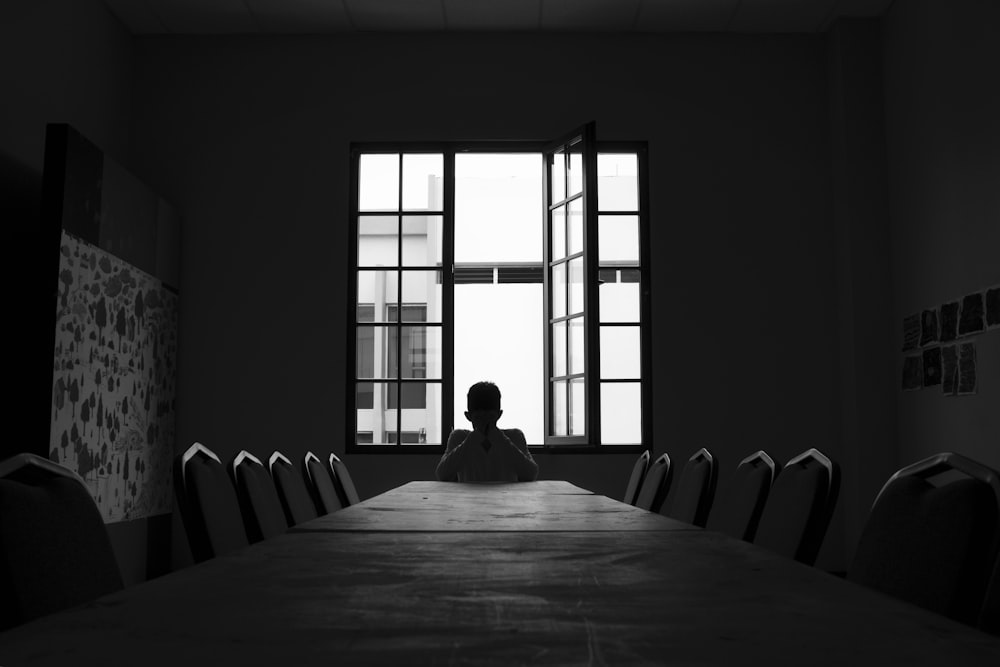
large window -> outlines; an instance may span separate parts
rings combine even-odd
[[[464,427],[465,393],[470,384],[484,379],[496,382],[502,391],[504,415],[499,426],[522,428],[530,445],[569,451],[622,451],[649,446],[649,306],[644,143],[594,144],[588,163],[583,136],[554,144],[354,145],[352,149],[350,285],[354,295],[350,325],[349,452],[440,450],[452,427]]]

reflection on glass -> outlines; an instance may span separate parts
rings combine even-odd
[[[579,257],[568,262],[569,282],[569,290],[568,313],[571,314],[583,312],[584,308],[584,289],[583,258]]]
[[[380,322],[393,321],[389,317],[396,317],[396,310],[389,311],[390,304],[394,307],[398,299],[398,272],[394,270],[359,270],[357,274],[358,286],[357,296],[358,312],[371,312],[371,319],[367,321]]]
[[[567,255],[572,255],[583,251],[583,236],[584,232],[583,221],[583,198],[578,198],[568,204],[568,228]]]
[[[442,444],[441,415],[442,388],[440,383],[403,383],[403,409],[400,416],[401,420],[399,441],[404,445],[416,444]],[[409,404],[420,405],[424,407],[406,408]]]
[[[626,444],[641,444],[642,413],[641,408],[641,386],[639,382],[631,383],[601,383],[601,443],[607,445]]]
[[[640,286],[638,282],[630,283],[606,281],[599,286],[600,312],[601,322],[640,322]],[[610,272],[618,279],[618,271],[611,268]]]
[[[553,435],[568,435],[567,408],[567,381],[557,381],[552,383],[552,407]]]
[[[566,239],[565,218],[566,206],[562,205],[552,211],[552,251],[551,256],[554,261],[566,257]]]
[[[639,260],[639,231],[638,216],[630,215],[603,215],[599,217],[598,230],[598,249],[600,262],[630,262],[638,264]]]
[[[399,154],[364,154],[360,156],[359,169],[359,211],[393,211],[398,210],[399,200]]]
[[[408,215],[402,217],[402,257],[404,266],[440,266],[442,261],[443,216],[414,216]]]
[[[551,156],[552,162],[550,166],[551,170],[551,193],[550,206],[566,199],[565,154],[561,152]]]
[[[405,378],[426,379],[440,379],[442,372],[442,331],[440,326],[401,326],[402,339],[401,343],[402,351],[401,376]],[[390,342],[394,343],[395,336],[391,335]],[[391,352],[390,357],[394,356],[396,352]]]
[[[583,142],[579,142],[570,148],[568,167],[569,171],[569,186],[567,195],[570,196],[580,193],[583,188],[583,167],[582,150]]]
[[[566,321],[557,322],[552,325],[552,336],[553,376],[563,376],[567,374],[567,346]]]
[[[541,154],[471,153],[455,155],[455,259],[459,262],[493,262],[524,261],[537,262],[542,260],[544,162]]]
[[[600,327],[600,343],[601,379],[637,379],[641,378],[640,349],[640,332],[639,327]]]
[[[371,216],[365,215],[358,218],[358,266],[397,266],[398,260],[398,218],[394,216]]]
[[[585,399],[584,380],[581,378],[570,381],[569,430],[569,435],[585,435]]]
[[[560,263],[552,267],[552,276],[550,285],[552,294],[552,312],[551,317],[556,318],[566,316],[566,263]]]
[[[397,370],[394,353],[390,359],[387,353],[389,339],[392,339],[392,347],[395,347],[395,327],[357,326],[357,351],[356,376],[363,379],[372,378],[395,378]]]
[[[404,270],[402,274],[402,297],[404,306],[403,315],[404,321],[440,322],[442,315],[442,295],[441,274],[440,270]],[[410,304],[422,306],[422,310],[406,309],[405,306]]]
[[[633,154],[598,154],[598,206],[600,211],[638,211],[638,169],[637,156]]]
[[[403,154],[403,210],[438,211],[443,210],[443,156],[439,154]]]
[[[569,340],[568,363],[568,368],[569,374],[581,373],[585,372],[584,341],[584,319],[582,316],[567,320],[569,326],[568,333]]]
[[[358,444],[389,444],[393,442],[396,434],[397,424],[396,410],[386,408],[391,387],[395,388],[395,383],[375,383],[358,383],[356,394],[356,440]]]

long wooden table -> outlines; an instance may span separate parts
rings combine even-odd
[[[1000,665],[1000,639],[728,537],[687,526],[563,483],[540,482],[514,485],[473,485],[415,482],[296,528],[280,537],[108,596],[86,606],[47,617],[0,634],[0,665],[355,665],[467,664],[616,665],[694,664],[717,665]],[[594,515],[593,530],[583,524],[586,514]]]

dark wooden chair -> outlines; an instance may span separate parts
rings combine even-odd
[[[626,504],[635,505],[638,494],[644,477],[649,466],[650,458],[650,454],[648,450],[642,453],[637,459],[634,465],[628,482],[623,500]]]
[[[202,444],[196,442],[174,460],[174,484],[183,522],[194,559],[200,562],[235,551],[249,544],[235,488],[218,456]]]
[[[0,462],[0,608],[0,630],[64,609],[78,605],[123,588],[121,574],[100,512],[84,480],[74,472],[43,457],[23,452]]]
[[[296,471],[292,462],[279,451],[274,451],[269,460],[269,468],[273,479],[289,526],[294,526],[318,517],[316,505],[312,498],[308,489],[303,475]]]
[[[753,543],[809,565],[814,563],[826,533],[837,499],[840,483],[839,466],[814,447],[790,460],[777,476],[767,499]]]
[[[877,497],[865,525],[846,577],[850,580],[973,626],[978,623],[997,552],[1000,511],[1000,474],[984,465],[955,453],[946,452],[937,454],[903,468],[890,477]]]
[[[319,458],[311,452],[307,452],[304,458],[303,466],[306,473],[312,495],[319,515],[324,515],[343,508],[344,504],[336,486],[332,474]]]
[[[714,498],[718,473],[715,459],[707,449],[702,448],[689,458],[681,472],[669,510],[664,514],[678,520],[701,527],[705,526]]]
[[[780,467],[766,452],[760,450],[741,460],[729,483],[720,491],[720,495],[710,512],[706,526],[707,529],[724,533],[745,541],[753,541],[769,492]]]
[[[229,469],[236,491],[248,539],[252,544],[285,532],[289,527],[274,483],[267,469],[261,461],[246,450],[242,450],[231,461]]]
[[[655,512],[659,512],[669,490],[672,473],[670,456],[664,453],[653,461],[645,475],[635,502],[635,506],[644,509]]]
[[[329,468],[337,485],[344,507],[356,504],[360,502],[360,498],[347,467],[340,458],[331,452],[328,459]]]

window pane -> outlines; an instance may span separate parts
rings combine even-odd
[[[566,239],[565,216],[566,206],[564,205],[557,208],[552,211],[552,243],[551,256],[552,260],[563,259],[566,255]]]
[[[584,379],[581,378],[570,381],[569,428],[569,435],[585,435],[585,402]]]
[[[600,343],[601,379],[641,379],[640,348],[640,327],[628,327],[600,327]]]
[[[567,326],[566,321],[557,322],[552,325],[552,353],[553,367],[552,372],[554,376],[563,376],[567,374]]]
[[[620,215],[610,216],[601,215],[599,219],[598,229],[599,257],[599,262],[622,262],[639,263],[639,225],[638,216],[624,216]]]
[[[398,218],[394,216],[359,216],[358,223],[358,266],[398,266]]]
[[[584,347],[584,319],[582,316],[568,320],[569,351],[568,368],[569,374],[583,373],[585,370]]]
[[[568,209],[567,255],[571,255],[583,251],[583,198],[578,198],[568,204]]]
[[[556,318],[566,316],[566,263],[561,263],[552,267],[552,278],[550,283],[550,287],[552,295],[551,306],[552,310],[551,317]]]
[[[360,156],[359,173],[359,211],[375,211],[398,210],[399,198],[399,154],[365,154]]]
[[[441,272],[436,270],[430,271],[409,270],[403,272],[403,301],[406,306],[421,306],[422,309],[404,307],[403,315],[404,321],[441,322],[443,304],[442,297]]]
[[[441,266],[442,260],[443,216],[402,216],[402,252],[403,266]]]
[[[403,383],[403,408],[401,415],[402,444],[442,444],[441,417],[442,388],[440,383]],[[419,405],[424,407],[408,407],[412,405]]]
[[[584,308],[583,258],[579,257],[568,262],[569,286],[568,314],[573,314],[583,312]]]
[[[543,312],[543,287],[540,283],[458,284],[455,289],[454,366],[454,388],[453,423],[456,428],[471,428],[463,414],[466,409],[468,388],[477,381],[487,380],[495,382],[501,391],[504,414],[500,422],[502,428],[521,428],[529,444],[542,444],[544,434],[544,366],[543,329],[540,322]]]
[[[386,322],[388,317],[395,319],[397,315],[395,307],[398,296],[398,272],[394,270],[387,271],[383,270],[362,271],[358,271],[358,287],[357,304],[371,304],[373,318],[369,321],[380,322]]]
[[[395,343],[395,327],[357,326],[357,345],[356,378],[395,378],[396,371],[394,347]],[[389,357],[389,349],[390,343],[393,347],[393,353]]]
[[[571,196],[580,193],[583,188],[583,161],[582,150],[583,142],[579,142],[570,148],[568,164],[569,174],[569,186],[567,196]]]
[[[638,169],[637,156],[633,154],[598,154],[598,206],[600,211],[638,211]]]
[[[523,261],[540,262],[542,258],[543,209],[543,160],[540,154],[492,154],[460,154],[455,156],[455,259],[459,262],[491,262]]]
[[[557,153],[552,156],[551,173],[551,196],[550,205],[560,202],[566,198],[565,159],[564,153]]]
[[[413,326],[402,326],[402,357],[401,372],[403,378],[426,379],[440,379],[442,371],[441,327]]]
[[[615,275],[615,282],[607,281],[599,285],[600,312],[601,322],[640,322],[640,286],[638,282],[626,283],[620,281],[620,272],[612,269],[611,273]]]
[[[388,383],[359,383],[357,387],[356,400],[356,419],[357,443],[362,444],[387,444],[395,437],[396,427],[396,411],[385,408],[390,387],[395,385]]]
[[[602,444],[610,445],[619,444],[640,444],[642,419],[641,408],[641,384],[637,383],[601,383],[601,436]]]
[[[552,384],[552,409],[553,435],[559,436],[568,434],[567,405],[567,381],[557,381]]]
[[[443,156],[439,154],[403,154],[403,208],[407,210],[438,211],[443,210]]]

